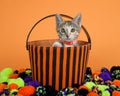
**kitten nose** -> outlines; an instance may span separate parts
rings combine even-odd
[[[65,36],[68,38],[71,36],[67,35]]]
[[[66,37],[69,38],[70,36],[70,34],[66,34]]]
[[[67,38],[70,38],[68,37],[70,36],[66,35]]]

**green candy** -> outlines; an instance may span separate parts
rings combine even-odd
[[[7,68],[3,69],[0,73],[0,77],[3,76],[9,77],[12,73],[13,75],[13,70],[10,68]]]
[[[109,91],[103,91],[101,96],[110,96],[110,95]]]
[[[0,83],[5,82],[7,82],[9,78],[10,77],[4,76],[0,76]]]
[[[18,93],[18,90],[14,89],[10,91],[10,96],[16,96],[15,92],[16,93]]]
[[[36,88],[36,96],[45,96],[46,94],[46,88],[42,86],[40,86]]]
[[[86,82],[84,85],[90,89],[91,91],[94,85],[95,86],[97,85],[93,82]]]
[[[109,88],[107,85],[96,85],[100,91],[104,92],[105,90]]]
[[[28,75],[31,75],[31,71],[32,70],[28,69],[24,72]]]
[[[8,81],[8,85],[12,84],[13,83],[17,84],[19,89],[21,86],[22,88],[25,84],[25,83],[23,79],[19,77],[20,78],[14,79],[9,79]]]

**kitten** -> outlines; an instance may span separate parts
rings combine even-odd
[[[56,41],[56,42],[53,43],[53,47],[70,47],[77,46],[78,45],[77,40],[78,37],[80,32],[81,24],[81,14],[78,14],[73,20],[69,21],[64,21],[60,15],[61,14],[56,14],[56,28],[59,38],[61,42]]]

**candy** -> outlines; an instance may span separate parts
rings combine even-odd
[[[72,88],[66,88],[64,89],[59,92],[58,92],[57,96],[78,96],[74,93],[74,89]]]
[[[19,78],[15,79],[9,79],[8,81],[8,85],[9,85],[13,83],[17,84],[18,86],[18,88],[23,87],[25,84],[22,78]]]
[[[1,83],[0,83],[0,92],[4,91],[2,90],[8,87],[6,86],[8,85]]]
[[[30,85],[35,87],[36,89],[39,85],[40,86],[39,82],[35,80],[36,81],[31,81],[26,84],[29,85]]]
[[[14,73],[15,74],[11,74],[9,78],[12,78],[10,79],[14,78],[18,78],[18,74]]]
[[[9,85],[9,89],[12,90],[14,89],[18,89],[18,85],[14,83],[12,83]]]
[[[0,72],[0,76],[4,76],[9,77],[12,73],[13,75],[13,70],[10,68],[6,68],[4,69]]]
[[[93,86],[95,86],[97,85],[93,82],[86,82],[84,85],[90,90],[91,90]]]
[[[112,96],[120,96],[120,91],[116,91],[116,90],[112,92]]]
[[[105,81],[109,80],[110,82],[112,79],[109,73],[107,72],[101,72],[103,73],[99,74],[99,77],[103,79]]]
[[[42,86],[40,86],[36,88],[36,96],[45,96],[46,94],[46,88]]]
[[[83,87],[78,90],[78,95],[81,96],[85,96],[89,93],[89,89],[85,87]]]
[[[110,95],[109,91],[103,91],[101,96],[110,96]]]
[[[9,78],[10,77],[8,77],[4,75],[0,76],[0,83],[7,82]]]
[[[120,80],[114,80],[113,83],[115,85],[119,87],[120,87]]]
[[[29,96],[35,94],[35,88],[32,86],[25,86],[21,88],[20,88],[18,92],[20,92],[18,93],[24,96]]]
[[[90,92],[90,94],[89,92],[87,96],[100,96],[98,94],[94,92]]]
[[[16,89],[14,89],[10,91],[10,96],[16,96],[18,94],[18,90]]]

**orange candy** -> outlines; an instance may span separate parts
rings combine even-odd
[[[120,96],[120,91],[116,91],[116,90],[112,92],[112,96]]]
[[[94,92],[90,92],[90,94],[89,92],[87,96],[100,96],[98,94]]]
[[[20,94],[16,94],[18,95],[14,95],[17,96],[24,96]]]
[[[18,74],[11,74],[9,78],[18,78]]]
[[[14,89],[18,89],[18,85],[14,83],[13,83],[9,85],[9,89],[11,90]]]
[[[7,85],[6,84],[0,83],[0,93],[3,89],[7,88]]]
[[[120,87],[120,80],[114,80],[113,83],[115,85],[119,87]]]
[[[20,88],[18,92],[20,92],[18,93],[24,96],[29,96],[34,94],[35,92],[35,88],[32,86],[25,86],[21,88]]]
[[[26,69],[22,68],[18,70],[20,74],[21,73],[22,73],[26,71]]]
[[[93,73],[92,77],[93,75],[93,77],[97,76],[102,72],[94,72],[96,73]]]
[[[83,85],[79,87],[79,91],[81,89],[85,89],[89,91],[88,87],[87,87]]]

